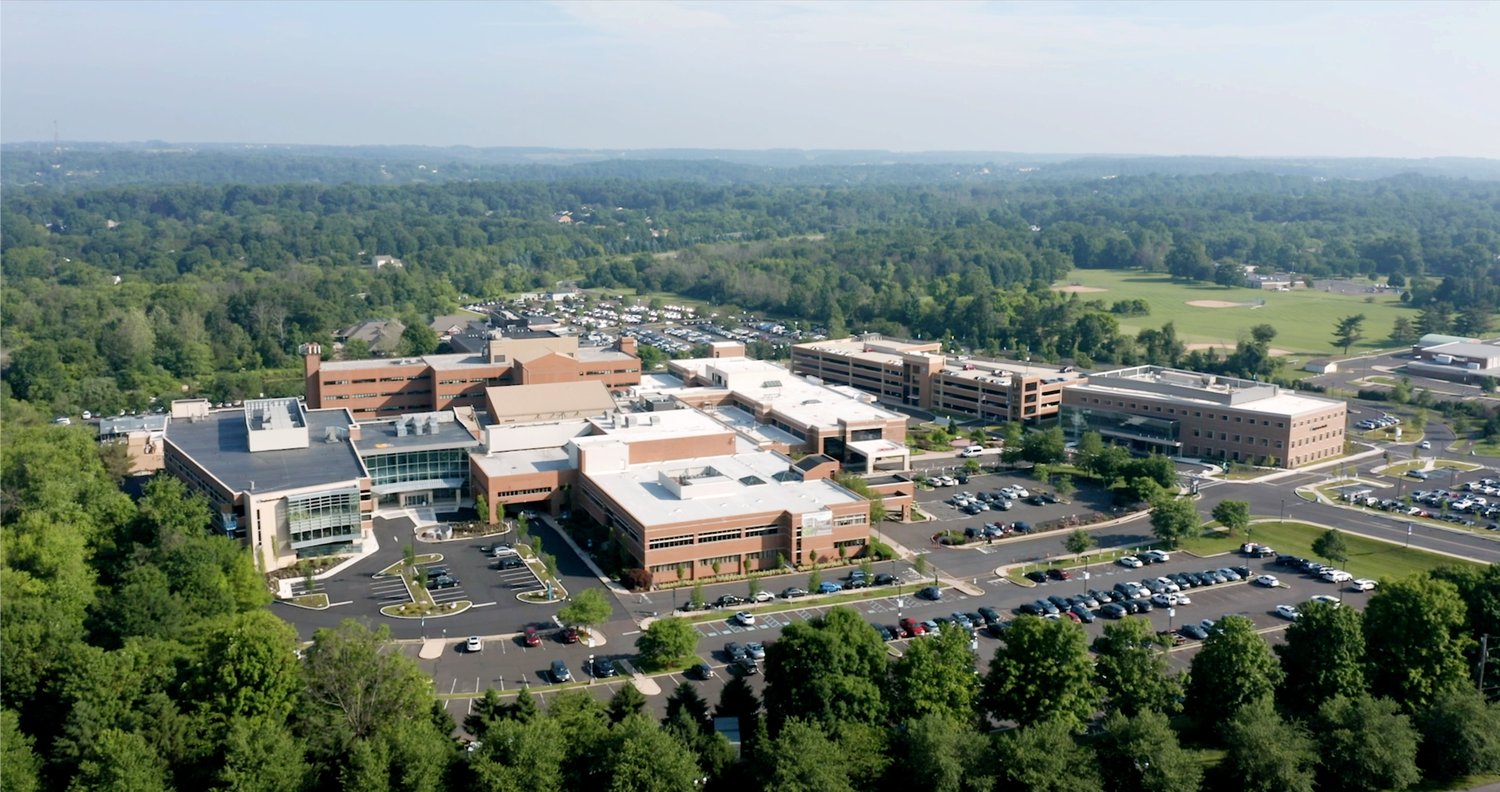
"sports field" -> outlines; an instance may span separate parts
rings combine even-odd
[[[1393,347],[1388,338],[1395,319],[1403,316],[1414,322],[1418,312],[1402,305],[1397,294],[1341,294],[1305,289],[1283,292],[1175,283],[1166,275],[1134,271],[1081,269],[1073,271],[1053,288],[1078,291],[1080,299],[1102,300],[1107,306],[1118,300],[1143,299],[1151,306],[1149,316],[1120,318],[1121,328],[1133,332],[1174,322],[1179,338],[1190,344],[1220,344],[1230,349],[1257,324],[1270,324],[1279,331],[1271,347],[1304,357],[1342,353],[1332,342],[1334,326],[1344,316],[1363,313],[1366,339],[1350,348],[1351,354]]]

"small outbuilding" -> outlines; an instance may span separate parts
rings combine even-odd
[[[1337,372],[1338,366],[1336,361],[1328,359],[1309,360],[1303,367],[1303,371],[1319,374],[1328,374]]]

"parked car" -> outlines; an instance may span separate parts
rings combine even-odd
[[[1283,604],[1276,606],[1274,611],[1276,615],[1286,619],[1295,621],[1301,614],[1295,607],[1290,605]]]
[[[1082,623],[1093,623],[1096,619],[1095,614],[1081,603],[1076,603],[1070,608],[1070,612],[1076,616]]]
[[[569,626],[560,631],[559,636],[560,641],[565,644],[573,644],[579,642],[579,634],[576,627]]]
[[[1351,581],[1353,579],[1351,574],[1345,571],[1336,569],[1325,569],[1320,575],[1321,579],[1327,582],[1336,583],[1342,583]]]
[[[751,599],[757,603],[762,603],[774,601],[775,595],[770,592],[762,590],[758,590]]]
[[[715,677],[716,673],[712,667],[706,663],[699,663],[693,667],[693,674],[702,680],[707,680]]]
[[[1046,573],[1049,578],[1060,581],[1071,579],[1071,574],[1067,569],[1059,568],[1049,568]]]
[[[818,593],[823,594],[831,594],[839,592],[843,590],[843,586],[837,582],[825,581],[819,584]]]
[[[1201,625],[1197,624],[1188,623],[1179,628],[1179,632],[1183,635],[1187,637],[1199,640],[1205,640],[1208,636],[1208,632]]]
[[[730,666],[734,672],[744,676],[749,676],[758,674],[760,670],[758,665],[754,659],[747,657],[738,660]]]
[[[1134,556],[1125,556],[1117,559],[1116,563],[1120,566],[1133,569],[1143,567],[1143,562],[1138,558]]]
[[[983,620],[987,624],[994,624],[1003,620],[997,610],[987,606],[978,608],[978,612]]]
[[[942,597],[942,592],[940,588],[936,586],[927,586],[920,590],[917,596],[934,601],[941,601]]]
[[[1148,560],[1152,563],[1164,563],[1170,561],[1171,557],[1169,553],[1162,551],[1153,549],[1141,553],[1142,560]]]
[[[560,660],[552,660],[550,668],[550,674],[554,683],[559,684],[572,681],[572,676],[564,661]]]
[[[1279,580],[1273,575],[1265,574],[1257,577],[1253,582],[1258,585],[1265,587],[1274,588],[1279,586]]]
[[[883,642],[888,642],[897,639],[897,632],[883,625],[874,625],[875,629],[880,636]]]
[[[913,637],[918,637],[926,634],[926,629],[924,625],[914,619],[908,617],[902,619],[900,623],[901,630],[908,636]]]
[[[529,625],[524,628],[523,640],[526,646],[534,647],[541,645],[542,641],[540,633],[537,627]]]
[[[591,675],[596,678],[610,678],[616,676],[617,671],[614,663],[610,658],[594,658],[589,665],[589,670]]]
[[[784,599],[789,599],[807,596],[808,592],[806,590],[796,587],[788,587],[781,592],[780,596]]]
[[[966,613],[956,612],[951,615],[952,621],[961,627],[968,630],[973,630],[975,625]]]
[[[764,644],[758,641],[753,641],[746,644],[745,649],[748,656],[752,659],[759,661],[765,659],[766,654]]]
[[[498,569],[505,570],[524,567],[526,562],[517,555],[507,555],[499,559],[497,566]]]
[[[483,651],[483,642],[481,637],[477,636],[470,636],[467,640],[465,647],[466,652],[473,653],[478,653]]]
[[[459,584],[459,580],[451,576],[445,575],[428,580],[426,586],[428,590],[437,590],[457,587]]]
[[[1180,603],[1180,595],[1167,592],[1163,592],[1152,595],[1151,602],[1156,606],[1165,608],[1174,607]]]
[[[448,566],[439,564],[430,566],[426,568],[426,575],[429,580],[446,576],[451,576],[450,570]]]
[[[748,611],[739,611],[734,618],[737,623],[744,626],[751,626],[755,624],[755,618],[754,614]]]
[[[1153,605],[1149,599],[1141,598],[1140,599],[1132,600],[1132,602],[1136,607],[1138,613],[1150,613],[1153,609]]]
[[[1315,602],[1324,603],[1336,608],[1341,607],[1342,603],[1338,598],[1330,595],[1315,595],[1308,600],[1308,602]]]
[[[1037,583],[1043,583],[1047,582],[1048,578],[1045,572],[1038,570],[1034,570],[1024,574],[1027,579]]]
[[[889,585],[893,585],[896,581],[895,576],[887,573],[881,573],[874,576],[874,585],[880,586]]]
[[[1373,590],[1377,585],[1376,581],[1369,579],[1356,579],[1350,582],[1350,589],[1357,592],[1365,592]]]
[[[730,594],[721,595],[721,596],[712,603],[712,606],[718,608],[737,606],[745,603],[745,600],[737,596]]]
[[[725,644],[724,651],[727,657],[732,661],[738,660],[748,656],[747,652],[742,644],[735,642],[729,642]]]
[[[1113,602],[1102,605],[1099,611],[1099,615],[1112,619],[1119,619],[1124,617],[1128,612],[1125,606]]]

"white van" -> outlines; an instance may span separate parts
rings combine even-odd
[[[977,445],[965,446],[958,455],[962,458],[973,458],[981,456],[983,449]]]

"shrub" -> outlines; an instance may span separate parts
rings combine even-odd
[[[621,577],[622,584],[633,591],[646,591],[651,588],[653,581],[652,573],[648,570],[643,568],[633,568],[625,570]]]

